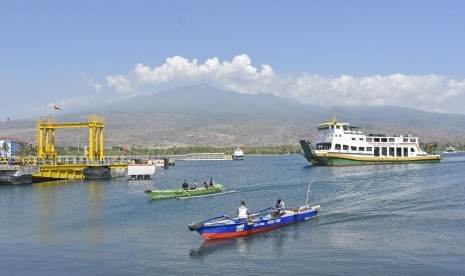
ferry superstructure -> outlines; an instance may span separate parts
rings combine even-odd
[[[331,121],[320,124],[317,128],[317,135],[314,148],[308,140],[299,140],[303,150],[305,158],[314,165],[347,165],[370,164],[397,163],[428,162],[438,162],[442,159],[440,155],[430,154],[422,150],[418,142],[418,138],[409,134],[401,135],[396,135],[374,134],[364,135],[362,131],[358,126],[337,122],[335,116]]]

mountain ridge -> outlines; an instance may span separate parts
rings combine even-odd
[[[398,134],[406,132],[419,135],[421,142],[436,141],[442,143],[462,143],[464,134],[465,115],[434,113],[394,106],[339,107],[335,106],[325,107],[300,103],[290,99],[278,97],[270,94],[245,94],[221,90],[207,84],[203,84],[161,91],[148,95],[136,97],[124,102],[118,102],[97,108],[89,108],[79,112],[54,114],[58,122],[86,122],[88,114],[97,114],[103,117],[105,122],[105,146],[138,146],[157,147],[194,145],[227,146],[234,147],[239,144],[247,146],[260,146],[286,144],[297,144],[300,139],[312,140],[316,132],[316,126],[324,121],[330,120],[333,115],[337,115],[338,121],[361,125],[368,132],[375,133]],[[11,132],[16,137],[20,137],[30,143],[35,143],[35,120],[22,120],[17,122]],[[87,131],[82,130],[57,130],[56,144],[65,145],[76,145],[76,136],[80,136],[81,141],[84,145]]]

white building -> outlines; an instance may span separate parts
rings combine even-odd
[[[0,157],[6,157],[19,156],[20,150],[20,143],[21,142],[8,139],[3,139],[5,140],[0,140]]]

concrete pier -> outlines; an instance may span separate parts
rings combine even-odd
[[[40,171],[39,167],[37,166],[12,165],[0,165],[0,184],[4,184],[8,185],[15,184],[28,184],[32,183],[32,175]]]

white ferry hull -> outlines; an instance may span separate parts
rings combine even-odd
[[[234,160],[244,160],[244,155],[233,155],[232,158]]]

